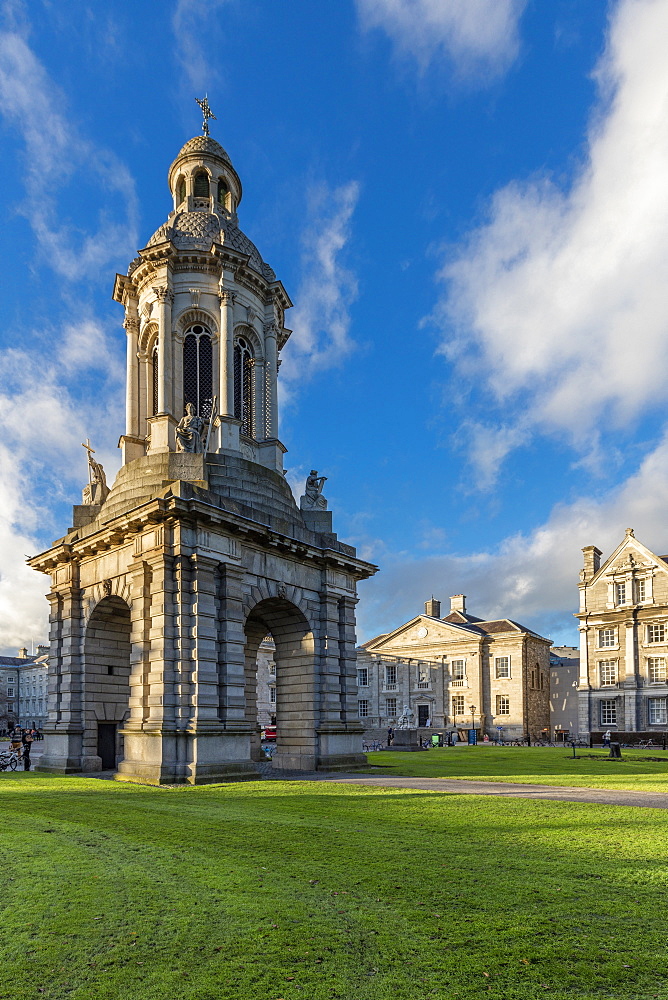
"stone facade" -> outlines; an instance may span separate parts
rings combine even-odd
[[[440,618],[440,602],[432,600],[425,605],[425,612],[392,632],[373,639],[358,650],[358,712],[367,729],[396,725],[406,705],[413,712],[415,724],[445,731],[474,728],[495,738],[501,726],[504,738],[521,737],[527,733],[536,738],[549,724],[549,641],[510,619],[485,621],[467,613],[463,594],[451,598],[451,611],[445,618]]]
[[[29,655],[26,648],[20,649],[17,657],[0,656],[0,732],[5,732],[17,725],[28,728],[42,729],[47,721],[48,657],[47,646],[38,646],[35,655]]]
[[[65,772],[117,768],[119,778],[150,783],[197,783],[256,776],[254,762],[261,760],[256,658],[263,639],[270,634],[275,645],[277,746],[274,762],[280,768],[347,768],[363,762],[355,680],[355,612],[357,582],[376,572],[332,531],[332,517],[324,500],[315,511],[298,509],[282,470],[284,447],[278,439],[277,377],[281,351],[290,334],[283,317],[291,303],[281,283],[237,224],[242,185],[225,150],[206,134],[187,141],[168,172],[173,211],[123,275],[117,275],[113,297],[124,306],[127,341],[126,427],[120,441],[124,464],[108,492],[102,468],[91,463],[91,483],[73,512],[73,527],[47,551],[31,559],[31,566],[51,576],[51,654],[49,713],[42,769]]]
[[[580,668],[578,689],[580,734],[603,731],[636,732],[664,731],[668,729],[668,684],[666,670],[668,659],[668,556],[657,556],[636,538],[632,529],[628,529],[624,539],[605,562],[601,563],[602,552],[594,546],[584,547],[584,565],[580,577],[580,609],[576,616],[580,623]]]

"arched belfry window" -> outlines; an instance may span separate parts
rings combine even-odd
[[[158,412],[158,392],[159,372],[158,349],[158,343],[157,340],[151,353],[151,366],[152,388],[152,415],[156,415]]]
[[[184,178],[180,178],[177,184],[177,207],[185,201],[186,195],[186,184]]]
[[[254,360],[252,348],[247,340],[242,337],[238,337],[235,342],[234,355],[234,413],[236,418],[241,420],[241,433],[252,438],[254,425],[253,374]]]
[[[227,207],[227,197],[229,189],[225,181],[221,178],[218,182],[217,189],[217,199],[219,204],[223,207]]]
[[[209,178],[207,172],[200,171],[195,175],[194,182],[194,197],[199,197],[208,198],[210,193],[209,186]]]
[[[205,419],[211,415],[213,394],[212,387],[213,381],[212,342],[210,334],[202,325],[196,324],[187,329],[183,349],[183,400],[184,410],[187,403],[192,403],[197,414]]]

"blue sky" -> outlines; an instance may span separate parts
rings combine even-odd
[[[629,526],[656,552],[668,549],[664,512],[668,457],[662,386],[668,367],[668,85],[666,0],[526,0],[190,0],[90,3],[11,0],[0,5],[0,127],[3,212],[0,383],[4,428],[0,441],[0,649],[46,637],[46,582],[22,562],[65,532],[87,472],[81,441],[90,436],[111,477],[118,467],[117,438],[122,429],[124,336],[121,308],[110,299],[113,282],[170,211],[165,172],[183,143],[201,130],[196,98],[207,92],[215,115],[211,133],[228,150],[245,187],[239,222],[283,281],[296,305],[285,321],[295,332],[284,352],[281,425],[289,479],[296,490],[311,466],[328,476],[326,491],[339,534],[381,569],[361,590],[358,618],[360,640],[397,626],[420,611],[425,599],[465,592],[473,614],[518,618],[559,642],[576,642],[573,618],[582,546],[594,543],[609,554]]]

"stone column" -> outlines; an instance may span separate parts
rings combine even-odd
[[[277,340],[277,326],[273,323],[264,325],[265,347],[265,378],[268,382],[268,393],[265,389],[266,405],[269,411],[265,420],[266,434],[268,438],[274,439],[278,437],[277,377],[278,369]]]
[[[589,733],[592,727],[591,712],[591,687],[589,679],[588,634],[588,627],[584,625],[579,628],[580,636],[580,654],[578,688],[578,699],[579,733],[584,734]]]
[[[158,413],[163,414],[171,411],[172,393],[172,380],[171,307],[173,299],[173,294],[168,286],[153,287],[158,303],[158,323],[159,331],[158,354]]]
[[[343,596],[326,590],[321,595],[319,675],[320,699],[320,720],[317,731],[319,736],[318,769],[329,770],[345,770],[365,763],[366,759],[361,750],[363,726],[357,717],[357,699],[355,633],[355,612],[356,598]]]
[[[48,597],[50,606],[49,720],[45,730],[45,751],[38,765],[39,769],[51,772],[72,773],[84,770],[86,762],[83,753],[84,720],[83,715],[83,667],[81,647],[82,631],[82,608],[78,574],[78,563],[70,562],[55,570],[54,577],[57,582]]]
[[[219,297],[220,307],[219,377],[220,411],[221,415],[234,417],[234,304],[236,296],[234,292],[221,288]]]
[[[126,435],[133,436],[139,436],[139,386],[138,353],[139,319],[136,299],[130,299],[127,304],[124,325],[127,334],[126,357]]]

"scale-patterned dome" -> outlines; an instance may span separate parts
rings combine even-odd
[[[269,281],[275,280],[275,273],[269,265],[264,262],[258,250],[249,238],[231,220],[222,218],[215,214],[199,212],[178,212],[172,220],[159,228],[149,241],[148,247],[169,239],[177,250],[200,250],[209,251],[213,243],[225,244],[249,257],[249,266]]]
[[[218,156],[231,166],[231,161],[229,155],[221,145],[209,136],[203,135],[198,135],[187,141],[180,151],[176,159],[181,157],[190,153],[203,152]]]

